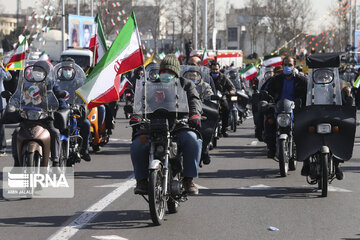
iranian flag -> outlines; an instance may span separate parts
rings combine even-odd
[[[208,57],[207,50],[205,47],[202,57],[202,65],[205,66],[207,65],[209,61],[208,62]]]
[[[159,59],[163,60],[165,57],[165,53],[163,52],[159,54],[158,57]]]
[[[77,94],[82,97],[82,98],[87,105],[89,109],[106,103],[118,100],[119,96],[124,92],[125,88],[129,82],[125,78],[121,83],[121,74],[125,73],[143,65],[144,63],[142,48],[136,21],[134,12],[133,11],[127,22],[122,29],[109,50],[95,67],[88,77],[84,85],[76,90]]]
[[[94,57],[94,64],[97,64],[102,58],[108,50],[104,34],[102,25],[100,19],[98,15],[96,15],[93,30],[92,36],[89,45],[89,50],[93,51]]]
[[[243,77],[247,80],[250,80],[256,77],[258,72],[256,68],[253,64],[249,64],[245,69],[240,72]]]
[[[26,38],[24,38],[20,45],[17,48],[14,54],[11,58],[6,66],[6,71],[11,70],[23,70],[23,63],[25,59],[25,53],[27,49]]]
[[[281,56],[274,55],[272,56],[265,56],[263,62],[264,66],[267,67],[272,66],[274,67],[282,65],[282,60]]]
[[[181,58],[181,54],[179,49],[177,47],[175,54],[175,55],[178,59],[180,62]]]
[[[355,88],[359,88],[360,84],[360,75],[353,84],[353,85]]]

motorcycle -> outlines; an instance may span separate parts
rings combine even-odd
[[[152,82],[150,73],[148,80],[141,79],[137,82],[136,87],[134,105],[134,113],[144,117],[140,124],[140,128],[147,130],[149,138],[146,140],[150,142],[149,163],[149,178],[148,199],[143,195],[144,199],[148,202],[152,221],[156,225],[161,225],[165,214],[165,205],[167,204],[168,213],[175,213],[179,210],[180,202],[187,200],[182,183],[183,177],[182,154],[178,150],[175,132],[175,126],[179,124],[185,124],[186,120],[181,119],[180,115],[188,113],[189,109],[187,102],[186,92],[182,88],[176,87],[180,85],[180,81],[176,80],[172,83]]]
[[[57,121],[53,124],[60,130],[61,136],[60,166],[67,166],[69,167],[81,161],[80,151],[83,140],[80,134],[77,122],[81,116],[81,112],[86,112],[80,109],[85,109],[83,100],[76,94],[75,90],[82,86],[86,78],[85,74],[80,66],[72,62],[61,62],[54,67],[54,71],[56,75],[58,86],[67,93],[65,98],[70,108],[63,111],[55,112]]]
[[[307,178],[307,182],[312,185],[318,184],[318,189],[321,190],[321,196],[326,197],[328,193],[328,186],[336,177],[336,163],[346,161],[351,159],[353,150],[356,127],[356,110],[355,106],[347,106],[342,101],[340,80],[339,76],[340,56],[334,53],[326,54],[313,54],[307,58],[307,64],[309,67],[309,78],[307,90],[306,106],[295,112],[294,137],[297,148],[297,157],[299,161],[310,161],[310,174]]]
[[[16,165],[24,168],[22,173],[40,173],[40,167],[46,167],[50,172],[50,163],[49,159],[50,153],[51,140],[49,131],[43,125],[41,120],[54,117],[54,112],[58,110],[59,104],[56,97],[52,91],[52,82],[54,77],[52,72],[46,75],[46,70],[39,66],[35,66],[25,63],[26,68],[20,72],[18,87],[14,95],[7,91],[0,93],[4,98],[10,98],[5,113],[5,123],[20,122],[20,128],[17,134],[17,139],[16,148],[18,158]],[[28,187],[29,195],[31,198],[35,191],[34,187]],[[8,112],[11,117],[8,117]]]
[[[94,152],[98,152],[99,151],[101,146],[103,146],[109,142],[110,136],[107,132],[107,130],[105,118],[103,123],[100,127],[99,124],[98,120],[99,118],[98,109],[99,108],[96,107],[92,108],[88,116],[88,120],[89,120],[91,125],[90,132],[90,144],[92,147]]]

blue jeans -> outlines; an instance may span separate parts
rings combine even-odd
[[[183,173],[184,177],[189,177],[193,178],[198,176],[198,169],[201,153],[202,145],[202,141],[198,134],[190,130],[182,130],[177,133],[178,143],[179,150],[182,151],[183,157],[183,166],[184,170]],[[134,169],[135,177],[137,180],[148,179],[148,170],[149,156],[150,146],[149,142],[141,143],[138,135],[133,141],[131,145],[131,158]]]

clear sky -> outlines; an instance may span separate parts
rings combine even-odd
[[[314,17],[314,21],[318,20],[328,12],[330,7],[335,5],[337,1],[338,0],[311,0],[311,3],[313,7],[317,17]],[[0,0],[0,4],[5,8],[3,9],[5,13],[15,13],[16,11],[16,0]],[[234,4],[234,7],[239,7],[239,8],[244,6],[248,0],[228,0],[230,4]],[[31,6],[35,6],[36,0],[21,0],[22,8],[25,8]],[[216,0],[216,3],[223,7],[222,8],[224,12],[227,0]],[[94,2],[99,1],[101,0],[94,0]],[[83,3],[84,0],[79,0]],[[90,0],[85,0],[87,1],[90,3]],[[73,3],[76,0],[72,0]],[[199,2],[204,0],[198,0]],[[297,0],[292,0],[295,1]]]

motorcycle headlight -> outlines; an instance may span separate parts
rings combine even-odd
[[[331,124],[324,123],[322,124],[318,124],[317,127],[317,133],[320,134],[327,134],[331,133]]]
[[[286,114],[279,114],[277,117],[277,122],[280,127],[285,127],[289,126],[291,118],[290,119],[290,115]]]
[[[28,111],[27,112],[27,116],[29,120],[38,120],[40,118],[41,112],[30,110]]]

